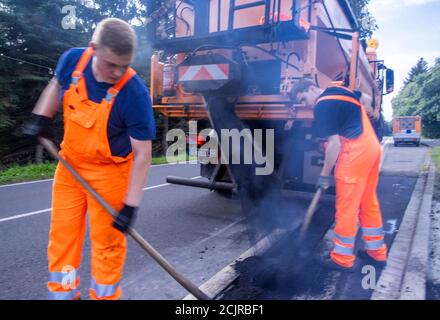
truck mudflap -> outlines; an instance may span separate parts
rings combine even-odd
[[[240,88],[241,72],[239,65],[235,62],[219,54],[206,54],[204,55],[190,55],[181,63],[177,67],[177,82],[182,85],[186,92],[199,93],[214,91],[218,93],[231,94],[236,94]]]

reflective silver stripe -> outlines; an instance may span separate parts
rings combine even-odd
[[[107,92],[106,97],[105,95],[105,100],[109,102],[111,102],[113,98],[115,95],[111,94],[113,93]]]
[[[50,272],[49,275],[49,282],[52,282],[61,283],[66,275],[66,273],[62,272]]]
[[[77,85],[78,81],[79,81],[80,77],[72,77],[72,79],[71,83],[75,85]]]
[[[355,242],[355,237],[348,237],[342,236],[338,234],[335,232],[333,232],[334,237],[343,243],[349,245],[353,245]]]
[[[75,289],[75,290],[63,292],[53,292],[49,291],[48,296],[49,299],[52,300],[72,300],[77,296],[78,290]]]
[[[68,281],[69,283],[72,282],[68,280],[70,280],[74,281],[76,279],[78,270],[76,269],[74,269],[70,271],[52,272],[50,272],[49,275],[49,282],[63,283],[63,281],[67,283]]]
[[[335,243],[335,245],[333,251],[336,253],[344,255],[353,255],[354,247],[345,247]]]
[[[376,250],[381,248],[384,244],[384,240],[382,239],[378,240],[370,241],[365,241],[365,248],[368,250]]]
[[[364,236],[379,236],[383,235],[383,229],[382,227],[376,228],[370,228],[362,227],[362,232]]]
[[[94,278],[92,278],[91,283],[91,289],[93,289],[96,293],[97,297],[101,298],[106,297],[108,297],[114,295],[116,291],[119,286],[119,282],[114,285],[105,285],[97,284]]]

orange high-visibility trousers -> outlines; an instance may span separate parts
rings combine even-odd
[[[336,179],[336,223],[334,231],[334,248],[331,254],[332,259],[337,263],[346,267],[351,267],[355,261],[354,250],[354,246],[359,222],[361,227],[363,240],[364,240],[367,253],[377,260],[383,261],[386,260],[386,246],[383,240],[382,220],[380,208],[376,193],[378,178],[379,167],[381,158],[379,154],[369,167],[363,169],[366,173],[355,178],[348,176],[342,167],[337,168]]]
[[[381,158],[381,148],[364,107],[356,100],[350,97],[339,95],[334,96],[325,96],[318,100],[336,100],[350,102],[361,108],[363,132],[360,136],[354,139],[347,139],[341,136],[342,147],[338,159],[335,172],[336,184],[336,212],[334,234],[334,247],[331,253],[331,257],[334,262],[345,267],[352,267],[355,261],[354,246],[359,223],[362,230],[362,237],[367,253],[373,258],[379,261],[386,260],[387,249],[384,240],[380,207],[376,192],[379,176],[379,169]]]
[[[77,288],[79,284],[79,278],[77,272],[80,266],[83,240],[86,228],[86,210],[88,214],[91,241],[92,271],[92,282],[90,286],[90,295],[92,299],[120,299],[121,291],[119,284],[126,255],[126,237],[112,226],[113,219],[71,175],[63,165],[59,163],[55,175],[52,199],[52,212],[48,251],[50,278],[48,285],[51,298],[58,299],[74,298],[79,295]],[[95,190],[116,210],[122,209],[126,194],[128,177],[123,172],[128,172],[122,167],[127,164],[108,164],[99,166],[73,161],[61,153],[83,177],[88,177],[88,181]]]
[[[49,273],[48,289],[50,299],[74,299],[79,297],[78,287],[79,283],[78,270],[80,266],[83,239],[86,228],[86,211],[89,218],[92,252],[92,278],[89,292],[92,299],[119,299],[121,295],[120,281],[126,255],[126,239],[124,234],[112,227],[112,216],[102,208],[73,177],[62,164],[58,164],[53,185],[51,224],[48,249]],[[107,95],[99,104],[88,99],[86,83],[82,73],[93,53],[93,49],[87,48],[81,57],[72,76],[72,82],[63,97],[64,123],[64,135],[60,153],[93,188],[117,211],[122,209],[128,187],[133,157],[132,152],[125,158],[112,156],[107,135],[108,121],[114,100],[119,91],[135,73],[130,67],[118,82],[107,91]]]

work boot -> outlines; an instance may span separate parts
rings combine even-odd
[[[329,257],[321,258],[323,257],[316,259],[319,264],[320,265],[326,269],[349,273],[354,272],[354,267],[345,267],[336,263]]]
[[[364,261],[365,263],[373,266],[377,268],[383,268],[386,266],[387,262],[385,261],[380,261],[375,259],[369,255],[366,251],[362,250],[361,252],[361,249],[358,253],[358,257]]]

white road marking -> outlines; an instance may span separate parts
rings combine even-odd
[[[381,169],[384,162],[385,157],[388,150],[389,150],[389,146],[391,145],[391,137],[386,137],[385,141],[383,142],[381,146],[382,152],[382,156],[380,165],[380,169]]]
[[[196,244],[198,245],[203,244],[203,243],[216,237],[220,235],[232,227],[244,221],[247,218],[239,218],[226,226],[223,228],[213,233],[207,237],[201,240]]]
[[[10,187],[14,186],[30,184],[38,183],[42,182],[53,181],[53,178],[49,179],[45,179],[32,181],[16,183],[10,184],[0,185],[0,188]],[[190,161],[187,161],[183,162],[177,162],[162,164],[152,165],[151,168],[157,167],[170,166],[178,165],[191,164],[197,164],[195,163]]]
[[[157,185],[144,188],[143,187],[143,191],[149,190],[162,187],[170,185],[170,183],[165,183],[163,184]]]
[[[22,218],[39,214],[50,212],[51,208],[40,210],[27,213],[21,214],[0,219],[0,223],[3,222]],[[391,142],[390,137],[387,137],[381,147],[382,149],[382,153],[381,168],[383,163],[386,153]],[[46,182],[54,179],[47,179],[43,180],[12,184],[0,186],[0,188],[19,185],[36,183],[41,182]],[[164,187],[170,185],[170,183],[166,183],[162,184],[143,188],[144,191]],[[157,165],[152,166],[152,167],[176,165],[177,164],[185,164],[189,162],[183,163],[176,163]],[[201,176],[196,176],[189,179],[196,179],[201,178]]]
[[[154,167],[171,166],[177,165],[192,164],[198,164],[197,160],[192,160],[188,161],[181,161],[168,163],[162,164],[158,164],[150,166],[153,168]]]
[[[51,211],[51,208],[46,208],[46,209],[30,212],[16,215],[0,219],[0,223],[12,220],[14,220],[31,216],[39,214],[46,213]],[[158,185],[143,188],[144,191],[154,189],[171,185],[170,183],[166,183]],[[194,177],[189,178],[191,179],[197,179],[202,177],[200,176],[196,176]]]
[[[3,222],[7,221],[12,220],[18,219],[26,217],[43,213],[46,213],[51,211],[51,208],[47,208],[49,209],[45,209],[37,211],[21,214],[5,218],[0,219],[0,223]]]
[[[396,229],[397,221],[399,220],[395,219],[390,219],[386,221],[386,224],[389,224],[390,226],[389,230],[384,230],[384,233],[389,234],[394,234],[394,232],[395,232],[397,228]]]
[[[20,185],[30,184],[44,182],[51,181],[54,179],[45,179],[43,180],[39,180],[27,182],[16,183],[3,185],[0,185],[0,188],[15,186]]]

